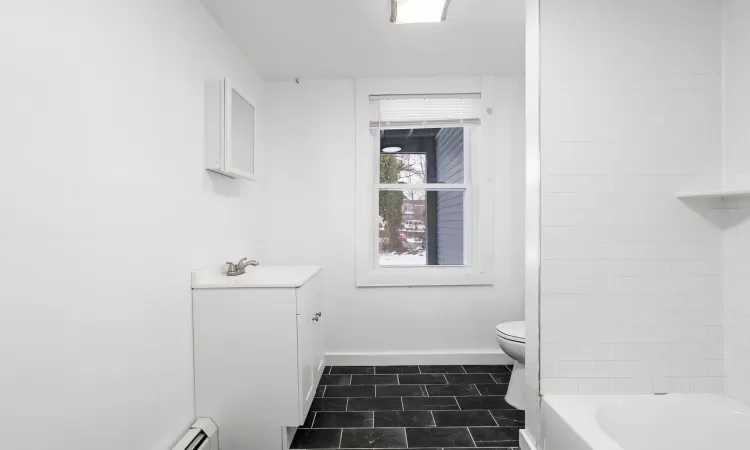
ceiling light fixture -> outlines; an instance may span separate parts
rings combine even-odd
[[[445,20],[450,0],[391,0],[391,22],[398,24],[440,22]]]
[[[400,147],[385,147],[387,148],[383,148],[382,151],[384,153],[396,153],[401,151],[403,149]]]

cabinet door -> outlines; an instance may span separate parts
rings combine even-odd
[[[255,160],[254,156],[255,146],[255,106],[251,100],[227,79],[223,80],[225,85],[224,126],[224,169],[228,175],[253,180],[255,179]]]
[[[321,294],[318,294],[313,304],[317,306],[317,316],[319,320],[315,322],[312,339],[311,350],[313,370],[313,377],[315,386],[317,386],[323,373],[325,367],[324,356],[324,346],[323,342],[324,332],[324,326],[325,320],[323,316],[323,305]]]
[[[311,302],[297,317],[298,360],[298,371],[300,414],[299,416],[300,424],[304,423],[305,417],[310,407],[314,397],[318,379],[316,374],[317,370],[316,362],[314,356],[316,335],[319,329],[318,323],[320,318],[317,316],[318,306],[316,302]]]

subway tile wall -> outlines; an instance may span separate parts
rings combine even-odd
[[[750,404],[750,202],[746,199],[734,204],[735,209],[726,211],[727,219],[727,229],[724,235],[724,286],[725,314],[726,393]],[[750,62],[747,56],[750,52],[750,3],[745,0],[725,0],[724,5],[724,107],[725,130],[724,139],[725,177],[724,182],[726,187],[736,189],[750,189],[750,134],[747,129],[750,118]]]
[[[728,228],[724,237],[724,279],[725,323],[724,348],[726,356],[725,366],[726,378],[726,392],[730,396],[750,404],[750,200],[740,201],[737,209],[728,212],[729,216],[734,219],[736,224]]]
[[[723,368],[722,230],[694,206],[675,199],[677,191],[719,188],[722,176],[722,109],[721,2],[700,0],[542,0],[542,22],[542,258],[541,281],[541,393],[591,394],[673,392],[723,392]]]

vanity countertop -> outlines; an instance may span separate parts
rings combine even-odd
[[[224,288],[295,288],[301,286],[322,270],[319,266],[247,266],[245,274],[237,276],[226,276],[227,264],[221,264],[192,271],[192,289]]]

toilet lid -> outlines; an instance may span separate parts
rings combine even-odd
[[[518,342],[525,342],[526,333],[525,330],[525,321],[517,321],[515,322],[508,322],[497,325],[496,330],[497,334],[501,336],[506,339]]]

